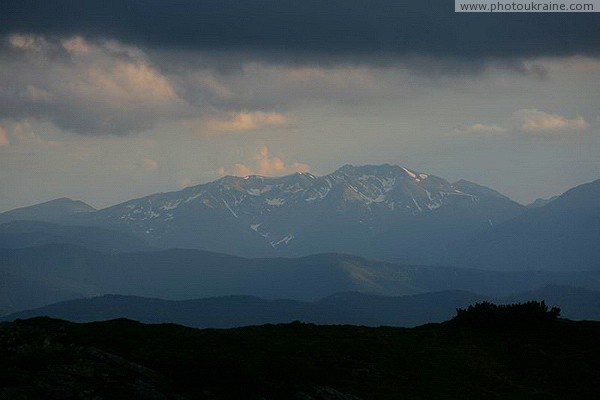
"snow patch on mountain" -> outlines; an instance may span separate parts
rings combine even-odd
[[[285,199],[281,198],[269,198],[265,200],[266,203],[273,206],[283,206],[285,203]]]
[[[404,167],[401,168],[409,175],[409,176],[413,178],[417,178],[416,174],[415,174],[411,171]]]
[[[293,238],[294,240],[294,235],[290,234],[288,234],[281,239],[277,241],[272,241],[270,242],[271,246],[275,248],[276,247],[282,244],[287,245]]]

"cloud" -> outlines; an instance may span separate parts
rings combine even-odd
[[[285,175],[297,172],[307,172],[311,169],[308,164],[297,162],[293,162],[290,164],[286,164],[281,158],[271,155],[268,147],[262,146],[259,150],[253,161],[249,165],[241,163],[236,163],[229,167],[222,167],[218,169],[218,173],[222,176],[226,175],[243,176],[255,175],[268,176],[278,176]]]
[[[183,178],[178,181],[178,187],[182,189],[188,187],[190,187],[192,184],[192,180],[189,178]]]
[[[20,33],[9,35],[0,51],[0,100],[4,106],[0,110],[0,119],[24,120],[50,122],[61,130],[86,135],[124,135],[166,126],[173,121],[183,124],[184,130],[202,134],[272,132],[278,129],[295,128],[297,110],[335,103],[366,106],[402,101],[411,102],[419,96],[429,95],[427,91],[472,84],[470,77],[435,78],[414,73],[414,68],[425,64],[382,66],[358,64],[297,64],[294,57],[287,63],[256,61],[252,56],[245,60],[243,52],[234,54],[184,50],[151,50],[113,40],[79,36],[44,36]],[[525,63],[503,61],[485,70],[492,76],[500,69],[516,71],[521,75],[543,77],[544,67],[531,60]],[[470,126],[457,129],[472,134],[497,134],[508,128],[481,123],[489,128]],[[434,58],[420,57],[421,62],[430,64],[429,70],[444,70],[444,64]],[[484,65],[476,61],[473,65]]]
[[[585,130],[588,126],[585,120],[579,115],[571,119],[557,114],[553,114],[533,109],[522,109],[515,112],[512,117],[517,129],[527,133],[562,132],[568,132]]]
[[[9,44],[14,48],[22,50],[31,51],[39,51],[48,45],[45,40],[42,36],[38,36],[29,34],[11,34],[8,38]]]
[[[400,2],[396,0],[333,0],[327,1],[261,0],[181,1],[177,2],[124,0],[65,0],[59,8],[46,0],[3,0],[0,15],[0,33],[11,33],[25,29],[38,34],[92,37],[110,37],[126,42],[160,48],[184,48],[200,50],[235,50],[252,48],[257,55],[273,58],[294,53],[295,57],[364,59],[379,60],[368,56],[377,53],[386,56],[414,54],[471,59],[485,57],[525,57],[543,55],[598,54],[600,45],[600,28],[598,13],[571,14],[567,13],[544,14],[454,13],[452,2],[447,0],[409,0]]]
[[[141,161],[140,165],[145,169],[150,171],[158,169],[158,162],[152,159],[146,158],[145,158]]]
[[[0,99],[4,106],[0,110],[0,118],[49,121],[62,130],[85,135],[120,135],[152,129],[158,122],[173,121],[195,121],[196,129],[209,133],[246,132],[293,126],[285,110],[291,106],[293,97],[303,99],[313,95],[336,95],[336,86],[348,91],[348,80],[359,82],[365,73],[318,69],[296,72],[294,67],[277,68],[250,63],[234,73],[224,74],[212,67],[198,67],[193,63],[175,67],[170,61],[159,67],[141,48],[110,40],[90,41],[78,36],[67,38],[47,38],[29,34],[12,34],[0,51],[0,67],[4,71],[0,78]],[[355,94],[360,93],[359,89],[364,85],[350,90]],[[295,91],[297,96],[290,96],[290,91]],[[276,107],[283,111],[273,111]]]
[[[31,123],[27,120],[5,121],[0,122],[0,146],[53,146],[57,144],[57,142],[51,140],[47,140],[37,134]]]
[[[453,130],[452,133],[461,135],[465,134],[483,136],[503,135],[512,136],[518,135],[523,136],[548,137],[571,134],[583,131],[588,128],[588,124],[582,116],[578,115],[573,118],[569,118],[559,115],[533,109],[521,109],[514,112],[505,122],[505,127],[493,124],[477,123],[464,127],[460,127]]]
[[[233,56],[223,63],[238,64],[237,68],[223,72],[218,64],[197,66],[205,60],[202,53],[183,62],[181,57],[168,57],[166,61],[159,61],[165,70],[183,72],[171,78],[180,90],[181,96],[205,112],[199,119],[208,124],[200,128],[227,131],[235,131],[243,120],[248,121],[250,126],[254,125],[253,121],[259,122],[270,116],[279,121],[268,126],[290,127],[295,125],[291,110],[303,106],[314,107],[317,102],[335,102],[347,105],[372,102],[380,103],[386,99],[411,98],[418,91],[433,84],[430,77],[414,76],[408,68],[394,67],[378,68],[362,66],[342,66],[336,65],[320,66],[276,65],[238,59]],[[178,60],[174,66],[171,60]]]
[[[220,167],[218,170],[219,175],[223,176],[227,175],[240,176],[247,176],[251,175],[256,174],[251,168],[243,164],[237,163],[232,166],[228,168]]]
[[[0,56],[0,65],[3,71],[0,81],[0,100],[5,105],[0,111],[0,118],[34,118],[50,121],[61,129],[87,135],[110,134],[120,135],[151,128],[157,121],[192,114],[191,108],[178,94],[170,79],[162,74],[139,49],[112,41],[90,42],[81,37],[63,39],[38,37],[34,35],[15,34],[8,37],[8,46]]]
[[[482,135],[492,135],[507,132],[507,129],[497,125],[491,124],[476,123],[469,126],[456,128],[453,133],[463,134]]]
[[[92,50],[86,40],[81,37],[77,36],[62,41],[62,45],[69,53],[74,54],[86,54]]]
[[[229,113],[227,118],[223,119],[208,119],[205,123],[205,127],[209,132],[220,133],[248,131],[254,131],[263,129],[287,127],[290,123],[289,118],[280,113],[274,112],[269,112],[255,111],[253,112],[233,112]]]
[[[11,145],[10,144],[7,137],[5,128],[2,126],[0,126],[0,147],[7,146]]]
[[[25,89],[22,93],[22,98],[29,101],[33,102],[38,103],[50,102],[54,97],[51,93],[44,89],[39,88],[33,85],[27,85]]]

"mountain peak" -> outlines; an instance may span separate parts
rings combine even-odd
[[[570,189],[550,202],[548,206],[556,208],[579,209],[596,209],[598,204],[600,203],[600,179],[583,184]]]
[[[526,207],[531,209],[535,208],[539,208],[544,206],[550,203],[558,198],[560,196],[551,196],[553,197],[545,198],[538,198],[532,202],[526,205]]]
[[[88,204],[80,200],[76,200],[66,197],[63,197],[55,199],[35,205],[34,207],[38,206],[47,205],[57,205],[69,207],[83,211],[95,211],[96,209]]]
[[[358,166],[347,164],[327,175],[317,176],[303,171],[279,177],[251,175],[245,177],[225,176],[215,181],[182,190],[131,201],[94,213],[94,223],[123,226],[152,243],[159,245],[199,248],[248,256],[273,254],[274,250],[285,252],[275,254],[307,254],[313,252],[354,252],[368,240],[378,240],[398,246],[398,241],[408,242],[403,228],[420,220],[440,220],[447,224],[447,219],[456,219],[459,225],[468,225],[465,230],[485,228],[519,212],[521,207],[490,189],[464,181],[459,181],[460,189],[452,185],[445,179],[396,165],[387,164]],[[428,221],[439,236],[439,225]],[[372,249],[382,245],[373,243],[367,246]],[[329,245],[334,237],[340,245]],[[437,246],[427,239],[426,247]],[[481,202],[491,196],[494,200]],[[404,247],[400,252],[406,254]]]
[[[0,223],[8,222],[16,220],[34,220],[48,222],[53,222],[77,214],[97,211],[93,207],[82,201],[63,197],[30,206],[23,207],[11,210],[0,214]]]

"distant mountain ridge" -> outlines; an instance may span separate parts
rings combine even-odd
[[[31,310],[22,311],[3,317],[5,321],[43,316],[78,322],[89,322],[125,318],[147,323],[174,323],[196,328],[228,328],[255,325],[286,323],[297,321],[327,325],[336,324],[346,324],[370,326],[394,326],[409,327],[446,320],[454,316],[456,308],[464,308],[477,302],[486,301],[508,304],[543,300],[547,305],[561,307],[561,315],[566,318],[581,320],[600,320],[600,292],[567,286],[550,285],[535,290],[498,298],[474,294],[468,291],[452,290],[405,296],[384,296],[354,292],[337,293],[313,302],[281,299],[267,300],[251,296],[230,296],[174,301],[132,296],[110,295],[66,301]]]
[[[600,180],[574,187],[544,206],[532,209],[485,232],[464,245],[454,249],[455,255],[446,259],[449,264],[499,270],[596,270],[600,269]]]
[[[532,202],[526,205],[527,208],[537,208],[542,207],[548,204],[558,198],[560,196],[553,196],[549,198],[539,198]]]
[[[383,236],[407,235],[406,231],[393,232],[401,225],[418,224],[423,219],[453,219],[450,213],[465,219],[464,230],[470,230],[496,223],[511,217],[520,211],[521,206],[492,190],[464,181],[452,184],[441,178],[392,165],[359,166],[346,165],[331,174],[319,177],[306,173],[299,173],[279,178],[252,176],[241,178],[228,176],[214,182],[179,191],[133,200],[98,212],[93,215],[95,222],[124,226],[152,242],[159,241],[174,246],[200,248],[242,255],[303,255],[321,252],[345,252],[362,247],[360,255],[380,255],[385,249],[378,249],[369,254],[364,253]],[[229,242],[227,248],[220,248],[218,243],[213,243],[217,234],[220,241]],[[210,236],[204,233],[201,227],[211,223]],[[235,249],[235,241],[248,244],[246,248]],[[219,225],[227,228],[227,232],[215,226],[214,218],[219,218]]]
[[[465,307],[484,298],[466,291],[444,291],[410,296],[394,297],[377,296],[351,292],[341,293],[313,302],[280,299],[268,300],[250,296],[229,296],[191,300],[172,301],[132,296],[108,295],[86,299],[71,300],[32,310],[24,311],[4,317],[6,321],[42,316],[69,320],[75,322],[88,322],[121,318],[131,319],[146,323],[174,323],[197,328],[227,328],[298,321],[322,324],[347,324],[373,326],[415,326],[432,322],[440,322],[451,318],[455,313],[456,308]]]
[[[600,271],[576,272],[519,271],[513,272],[502,272],[468,269],[395,264],[339,254],[321,254],[297,258],[275,258],[251,259],[195,250],[174,249],[170,250],[109,254],[71,245],[50,244],[36,247],[0,250],[0,315],[38,307],[65,300],[108,294],[117,294],[178,300],[231,295],[247,295],[270,299],[284,299],[312,301],[337,293],[351,291],[390,296],[398,296],[450,290],[460,290],[473,292],[488,296],[502,296],[533,290],[548,284],[574,285],[593,290],[600,290]]]
[[[394,165],[385,164],[358,166],[346,165],[328,175],[318,177],[308,173],[301,173],[275,178],[257,176],[239,177],[226,176],[216,181],[168,193],[155,194],[92,212],[67,214],[60,218],[60,223],[96,226],[127,231],[155,246],[166,248],[193,248],[251,257],[282,256],[299,256],[324,252],[350,253],[373,258],[424,264],[437,260],[458,240],[488,229],[523,212],[525,207],[491,189],[463,180],[451,184],[442,178]]]
[[[156,248],[189,248],[248,257],[297,257],[321,253],[339,253],[403,264],[448,265],[496,270],[554,270],[570,271],[597,270],[600,266],[600,180],[576,187],[544,204],[522,206],[494,190],[463,180],[451,183],[441,178],[402,167],[386,164],[359,166],[347,165],[328,175],[318,177],[304,172],[277,178],[251,176],[242,178],[227,176],[215,181],[174,192],[155,194],[96,211],[69,200],[59,200],[0,214],[0,222],[16,218],[50,220],[66,225],[89,226],[121,231]],[[44,243],[40,238],[21,238],[35,245]],[[89,242],[85,247],[100,248]],[[56,216],[51,210],[57,208]]]
[[[49,222],[58,222],[70,219],[77,215],[96,211],[96,209],[82,201],[65,198],[61,198],[34,205],[15,209],[0,214],[0,224],[13,221],[22,220]]]

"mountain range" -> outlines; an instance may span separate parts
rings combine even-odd
[[[74,225],[96,226],[127,232],[159,248],[193,248],[250,257],[300,256],[323,252],[349,253],[373,258],[425,264],[434,262],[443,257],[454,244],[522,213],[526,208],[493,190],[464,180],[451,183],[442,178],[393,165],[346,166],[320,178],[305,172],[277,178],[256,176],[240,177],[227,176],[216,181],[173,192],[150,195],[100,210],[94,210],[80,202],[62,199],[1,214],[0,221],[26,219]]]
[[[560,285],[594,292],[572,295],[562,289],[559,305],[574,303],[569,315],[575,318],[594,317],[595,292],[600,289],[600,180],[580,185],[551,200],[524,207],[492,189],[462,180],[455,183],[404,167],[386,165],[357,167],[348,165],[322,178],[306,173],[270,178],[257,176],[231,177],[169,193],[156,194],[98,210],[81,202],[64,198],[0,214],[0,316],[66,301],[99,302],[110,307],[131,303],[140,309],[152,298],[178,302],[232,295],[220,310],[247,310],[247,321],[286,321],[296,314],[318,322],[388,323],[391,317],[375,310],[400,310],[375,297],[343,297],[352,308],[323,303],[323,299],[346,292],[360,292],[362,296],[392,296],[398,304],[408,301],[397,296],[426,296],[433,293],[449,293],[445,306],[421,304],[419,312],[404,317],[405,324],[426,322],[440,310],[442,320],[460,299],[532,299],[543,286]],[[187,310],[193,304],[199,316],[205,314],[197,303],[177,303]],[[76,300],[106,295],[127,295],[100,300]],[[545,291],[545,299],[558,298],[557,290]],[[241,313],[222,326],[234,326]],[[369,305],[361,315],[361,303]],[[588,311],[576,314],[577,306]],[[170,308],[161,303],[166,316]]]
[[[459,239],[515,216],[523,210],[522,206],[492,190],[462,180],[452,184],[441,178],[390,165],[356,167],[347,165],[322,178],[303,172],[279,178],[254,177],[225,177],[217,181],[176,192],[154,195],[120,204],[88,215],[78,215],[75,219],[82,223],[127,230],[153,244],[169,247],[195,248],[245,256],[300,256],[324,252],[349,253],[373,258],[415,263],[430,263]]]
[[[319,177],[304,172],[276,178],[256,176],[238,177],[227,176],[215,181],[174,192],[156,194],[97,210],[78,201],[61,199],[0,214],[0,221],[33,220],[73,226],[95,227],[131,236],[126,242],[141,241],[150,249],[189,248],[249,257],[296,257],[319,253],[342,253],[406,264],[449,265],[499,270],[594,270],[600,265],[600,180],[576,187],[555,198],[523,206],[492,189],[463,180],[451,183],[442,178],[403,167],[385,164],[360,166],[346,165],[331,174]],[[50,236],[64,236],[64,232],[51,234],[48,226],[41,232],[26,231],[30,239],[4,236],[0,243],[14,241],[29,245],[58,242]],[[106,247],[69,239],[64,242],[102,250]],[[126,246],[116,246],[115,251],[126,250]]]
[[[196,250],[175,249],[111,254],[68,244],[48,244],[41,246],[0,250],[0,315],[43,306],[61,301],[106,294],[119,294],[175,300],[182,300],[231,295],[255,296],[270,300],[279,299],[314,301],[336,293],[352,291],[389,296],[399,296],[451,290],[468,291],[488,296],[504,296],[536,289],[549,284],[578,286],[592,290],[600,290],[600,270],[579,272],[525,271],[503,272],[475,269],[409,265],[370,260],[355,256],[338,254],[322,254],[296,258],[245,258]]]
[[[432,322],[441,322],[450,318],[455,314],[456,308],[464,308],[484,298],[466,291],[445,291],[409,296],[389,297],[350,292],[335,294],[314,302],[281,299],[267,300],[251,296],[229,296],[191,300],[173,301],[133,296],[111,295],[66,301],[31,310],[23,311],[4,317],[5,320],[23,319],[40,316],[63,319],[75,322],[86,322],[126,318],[146,323],[174,323],[197,328],[225,328],[299,321],[324,325],[343,324],[374,326],[415,326]]]
[[[64,301],[35,309],[18,312],[1,318],[7,321],[43,316],[77,322],[90,322],[125,318],[147,323],[174,323],[197,328],[227,328],[299,321],[324,325],[341,324],[372,326],[392,326],[409,327],[447,320],[455,314],[457,308],[464,308],[477,302],[490,301],[509,304],[543,299],[549,306],[559,306],[563,317],[578,320],[600,320],[600,292],[575,287],[548,285],[536,290],[495,298],[466,291],[452,290],[405,296],[384,296],[354,292],[338,293],[313,302],[280,299],[267,300],[251,296],[230,296],[176,301],[134,296],[110,295]]]

